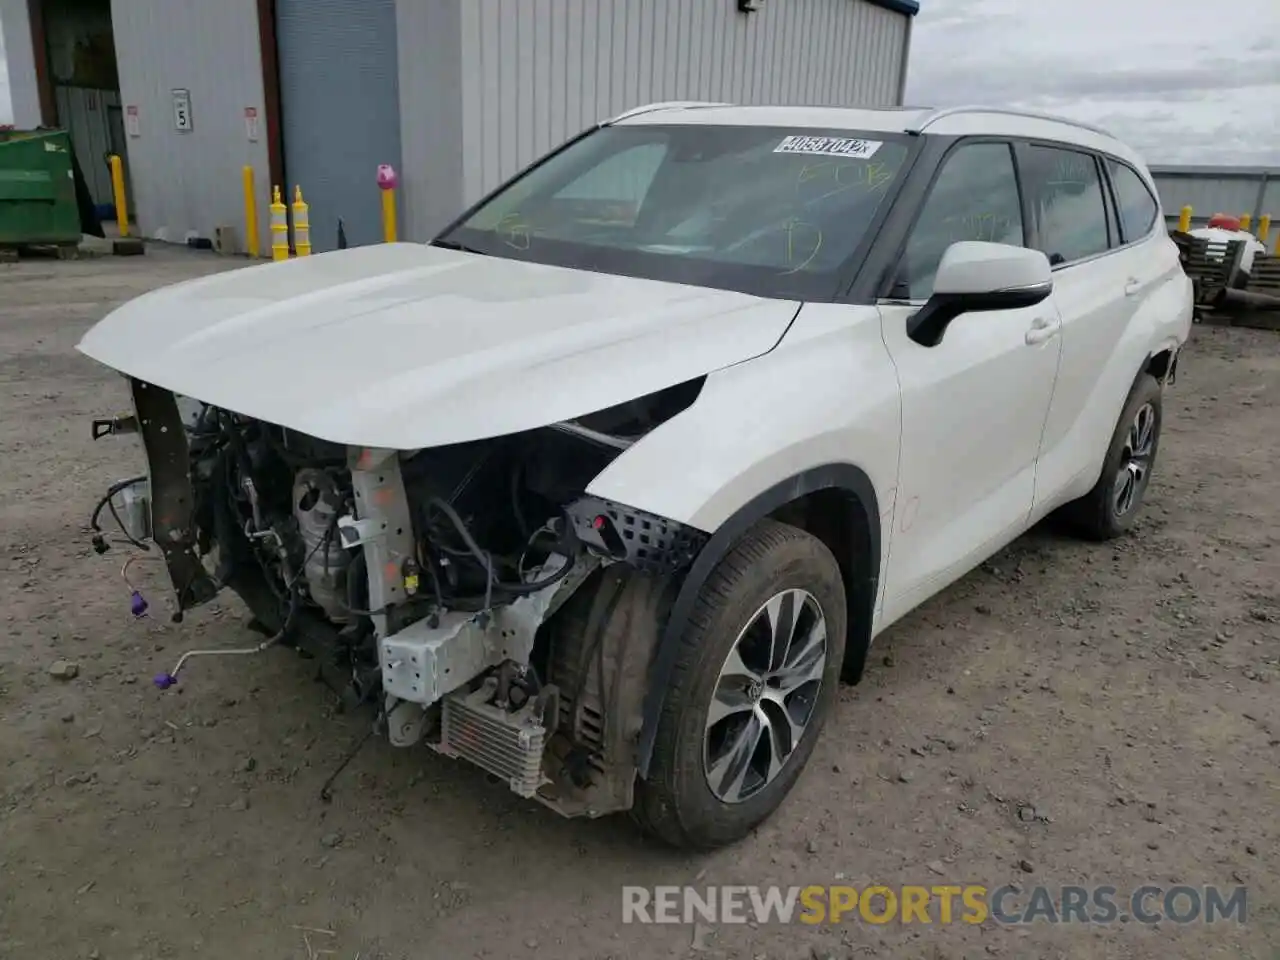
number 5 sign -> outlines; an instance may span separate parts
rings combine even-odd
[[[193,127],[192,121],[190,91],[186,89],[174,89],[172,93],[173,101],[173,112],[175,129],[181,132],[191,131]]]

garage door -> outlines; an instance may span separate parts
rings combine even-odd
[[[400,164],[400,141],[395,12],[395,0],[275,0],[285,169],[291,195],[294,184],[300,185],[309,204],[313,251],[320,252],[336,248],[340,218],[350,246],[381,241],[380,199],[375,177],[379,163]]]

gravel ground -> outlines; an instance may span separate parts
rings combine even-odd
[[[1198,327],[1167,405],[1164,444],[1145,517],[1129,537],[1105,546],[1079,544],[1047,529],[1032,532],[879,638],[867,680],[843,695],[807,773],[782,811],[747,842],[704,858],[674,855],[640,840],[624,818],[572,823],[516,798],[477,771],[418,750],[369,745],[340,779],[331,805],[318,801],[319,786],[366,723],[335,711],[333,700],[292,654],[195,665],[180,691],[160,694],[147,681],[189,645],[238,645],[251,637],[234,602],[214,603],[171,625],[158,563],[134,565],[156,615],[134,623],[120,572],[122,550],[98,557],[88,546],[87,514],[105,484],[142,465],[135,439],[89,440],[89,419],[125,408],[123,382],[72,350],[80,334],[114,305],[160,284],[230,267],[212,256],[153,249],[146,258],[0,264],[0,888],[0,958],[509,958],[975,958],[1274,958],[1280,939],[1280,548],[1280,341],[1274,333]],[[961,883],[1045,885],[1246,885],[1249,917],[1244,925],[872,925],[856,919],[833,926],[623,926],[622,884],[856,884]],[[59,659],[79,668],[70,680],[50,674]]]

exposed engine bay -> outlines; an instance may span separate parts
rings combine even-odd
[[[113,486],[94,513],[95,549],[108,549],[98,520],[107,506],[131,546],[160,550],[176,595],[174,620],[228,588],[243,598],[265,640],[254,647],[188,651],[155,685],[171,688],[200,657],[257,653],[278,645],[297,649],[349,708],[370,707],[391,742],[404,747],[424,741],[443,754],[468,759],[506,782],[515,793],[537,799],[566,815],[600,815],[629,807],[635,774],[633,752],[653,649],[681,576],[707,538],[703,532],[584,493],[595,476],[646,432],[690,406],[701,388],[701,378],[577,420],[513,435],[415,451],[346,447],[181,397],[134,378],[134,415],[95,422],[93,434],[138,433],[147,454],[148,474]],[[134,591],[134,614],[145,612],[147,603]]]

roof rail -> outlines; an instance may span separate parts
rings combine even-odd
[[[601,125],[609,125],[642,114],[664,110],[679,109],[732,106],[732,103],[722,102],[698,101],[667,101],[665,102],[657,102],[635,107],[601,123]]]
[[[929,126],[937,121],[950,116],[974,113],[983,113],[1004,115],[1057,122],[1110,137],[1111,133],[1104,129],[1087,123],[1056,115],[1020,109],[992,107],[977,105],[962,105],[932,110],[914,125],[907,128],[907,133],[918,134],[923,133]]]

